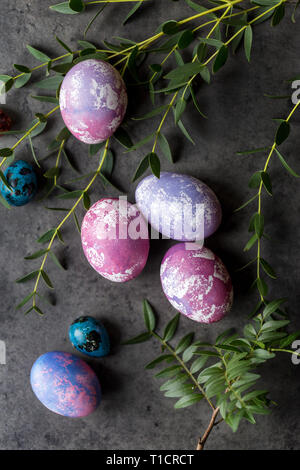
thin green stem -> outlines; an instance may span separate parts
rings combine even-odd
[[[165,64],[167,60],[168,60],[178,47],[178,44],[176,44],[166,56],[161,62],[160,64],[161,66]],[[154,72],[152,76],[149,81],[149,83],[152,83],[158,72]]]
[[[53,59],[51,59],[51,62],[55,62],[63,59],[72,55],[81,52],[79,51],[75,51],[73,52],[64,54]],[[44,62],[46,63],[43,63],[30,69],[30,72],[33,72],[38,70],[48,65],[49,62]],[[26,72],[24,72],[17,75],[15,77],[11,77],[14,79],[12,80],[15,80],[23,76]]]
[[[237,392],[232,388],[230,380],[228,379],[227,372],[227,365],[224,357],[221,353],[221,351],[217,348],[216,348],[218,351],[225,368],[224,373],[225,378],[227,386],[227,388],[237,399],[242,406],[243,408],[247,408],[243,400]]]
[[[83,191],[72,207],[64,218],[58,225],[55,230],[48,244],[47,251],[44,256],[37,276],[33,291],[33,307],[37,306],[36,305],[36,299],[37,291],[40,279],[46,262],[50,251],[55,240],[60,230],[69,218],[74,212],[77,207],[83,198],[85,193],[87,193],[95,181],[101,170],[108,152],[109,139],[107,139],[102,158],[96,171],[92,178]]]
[[[206,37],[208,40],[215,30],[219,25],[223,18],[227,15],[228,11],[233,7],[231,6],[229,6],[217,20],[214,25],[209,32]],[[186,85],[186,86],[182,94],[182,99],[184,99],[187,89],[189,88],[195,78],[196,78],[197,74],[193,75]],[[197,59],[197,54],[194,55],[192,62],[194,63]],[[209,62],[211,59],[210,57],[210,59]]]
[[[176,353],[174,349],[157,333],[151,330],[151,334],[162,343],[163,346],[168,349],[168,350],[174,357],[184,370],[195,385],[206,400],[212,409],[215,410],[215,407],[211,401],[207,396],[203,388],[202,387],[197,381],[193,374],[191,373],[189,369],[183,361]]]
[[[194,33],[200,29],[215,23],[218,23],[223,20],[226,19],[241,15],[245,13],[251,12],[261,7],[257,6],[251,8],[240,11],[239,12],[228,15],[222,15],[222,19],[216,18],[200,25],[196,27],[193,29],[193,33]],[[167,55],[163,60],[160,65],[163,65],[174,52],[174,51],[178,49],[178,44],[176,44]],[[152,82],[158,72],[154,72],[153,76],[150,78],[150,82]]]
[[[31,135],[31,134],[41,123],[41,121],[39,119],[15,144],[11,147],[11,151],[14,151],[27,137]],[[45,115],[46,119],[47,118],[57,111],[59,108],[59,106],[57,106],[54,108],[46,114]],[[4,157],[0,163],[0,169],[3,164],[7,157]]]
[[[155,136],[154,144],[153,145],[152,150],[153,154],[155,152],[158,140],[158,137],[160,133],[166,119],[169,113],[169,112],[173,105],[177,97],[178,93],[177,91],[173,96],[169,104],[168,105],[166,110],[164,114],[156,131]]]
[[[212,8],[208,10],[195,15],[191,17],[185,19],[178,22],[178,24],[182,25],[192,21],[199,18],[200,17],[205,16],[216,11],[218,11],[222,9],[226,9],[229,6],[233,6],[245,0],[235,0],[233,1],[228,1],[216,7]]]
[[[223,18],[223,20],[248,13],[256,10],[261,7],[257,6],[256,6],[251,8],[241,10],[241,11],[227,15]],[[211,20],[198,26],[193,29],[193,32],[195,32],[202,28],[207,26],[217,21],[217,17],[216,19]]]
[[[51,62],[56,62],[60,60],[64,59],[73,55],[76,55],[80,53],[82,51],[80,50],[76,50],[62,55],[55,58],[51,59]],[[41,69],[42,68],[47,67],[49,62],[45,62],[43,63],[30,69],[30,72],[34,72]],[[27,73],[25,72],[19,74],[14,77],[11,78],[14,80],[15,80],[21,77]],[[105,49],[96,49],[95,52],[105,53],[110,52]],[[123,51],[121,51],[117,53],[119,54],[123,54]]]
[[[143,3],[148,1],[150,0],[97,0],[93,1],[85,2],[85,5],[91,5],[105,3],[128,3],[133,2],[137,3],[141,1]]]
[[[60,159],[61,157],[65,142],[63,139],[60,145],[56,161],[55,168],[57,169],[59,166]],[[54,178],[54,183],[53,181],[54,187],[55,187],[57,183],[57,175],[55,175]]]
[[[273,144],[266,160],[263,170],[263,172],[267,172],[272,157],[277,146],[276,140],[274,140]],[[257,243],[257,279],[260,279],[260,269],[261,249],[261,240],[262,239],[258,238]],[[263,182],[261,179],[258,191],[258,207],[257,211],[260,216],[262,212],[262,194]],[[298,101],[294,106],[286,119],[286,122],[289,122],[296,111],[300,105],[300,101]],[[262,302],[265,300],[263,295],[260,291],[260,298]]]
[[[40,120],[25,133],[17,142],[14,146],[11,147],[11,150],[15,150],[16,147],[27,137],[36,129],[41,122]],[[47,118],[54,113],[59,109],[59,106],[57,106],[54,108],[46,114],[45,115],[46,119]]]
[[[286,349],[278,348],[270,348],[269,351],[274,352],[283,352],[288,353],[292,355],[298,355],[296,356],[300,357],[300,353],[299,353],[295,351]]]
[[[206,16],[213,12],[228,8],[229,5],[234,5],[242,2],[245,0],[233,0],[235,1],[227,2],[218,6],[192,16],[178,22],[176,23],[180,26],[199,18]],[[148,46],[159,39],[166,34],[162,31],[155,35],[139,43],[135,44],[124,50],[122,52],[126,52],[131,51],[138,46],[141,50]],[[127,58],[123,58],[114,65],[116,66],[118,65]],[[120,54],[116,53],[115,56]],[[113,58],[114,54],[110,57]]]
[[[125,55],[125,57],[115,64],[115,66],[124,61],[128,60],[128,55],[135,47],[139,47],[143,49],[164,35],[165,33],[161,32],[145,40],[135,44],[121,51],[111,53],[108,59],[112,59],[116,57],[121,55]],[[178,25],[182,25],[186,23],[194,20],[201,17],[208,15],[213,12],[226,8],[228,4],[226,3],[223,4],[208,10],[192,16],[178,22]],[[63,59],[73,55],[79,54],[81,50],[76,50],[51,59],[51,62],[55,62]],[[36,71],[47,66],[49,62],[45,62],[34,67],[29,71],[33,72]],[[85,3],[88,4],[107,3],[107,0],[99,1]],[[243,2],[245,0],[235,0],[229,3],[233,5]],[[23,76],[25,72],[19,74],[12,78],[15,80]],[[104,49],[96,49],[96,52],[100,52],[105,53],[110,52]],[[125,0],[131,2],[136,2],[136,0]],[[117,1],[110,3],[118,3]],[[212,20],[213,22],[216,20]]]
[[[164,114],[156,131],[153,145],[152,150],[153,154],[155,151],[157,146],[159,133],[160,133],[166,119],[179,93],[179,89],[177,92],[175,92]],[[231,7],[229,5],[221,17],[215,20],[215,24],[214,25],[209,32],[207,36],[208,39],[212,33],[213,34],[214,30],[225,16]],[[183,98],[185,94],[188,87],[192,82],[196,76],[195,74],[190,81],[189,79],[189,81],[185,88],[183,92]],[[193,58],[193,63],[197,58],[197,53]]]

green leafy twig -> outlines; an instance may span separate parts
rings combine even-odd
[[[160,342],[163,353],[147,365],[146,369],[152,369],[165,362],[174,364],[158,372],[155,377],[169,379],[160,387],[167,397],[176,397],[180,399],[175,403],[175,408],[180,408],[192,405],[204,398],[213,410],[214,422],[219,411],[228,425],[235,431],[238,427],[240,421],[244,418],[252,423],[256,423],[253,414],[268,414],[270,402],[266,399],[267,391],[252,390],[259,378],[253,371],[262,363],[274,357],[275,344],[279,345],[291,341],[291,336],[281,330],[290,322],[277,320],[273,316],[277,310],[276,305],[266,307],[263,315],[268,322],[258,334],[257,327],[259,316],[250,324],[245,327],[244,337],[240,337],[228,330],[217,337],[215,344],[199,341],[194,341],[192,332],[179,340],[176,347],[171,346],[170,342],[173,338],[177,329],[179,318],[179,313],[168,323],[162,336],[156,332],[156,318],[153,310],[148,302],[144,300],[144,318],[147,331],[128,341],[124,344],[136,344],[149,340],[152,336]],[[216,360],[214,364],[205,367],[208,360]]]
[[[52,282],[44,269],[49,253],[53,259],[53,255],[57,265],[58,260],[52,251],[51,251],[55,240],[57,238],[62,241],[61,229],[71,216],[75,214],[75,211],[81,201],[85,201],[88,197],[88,192],[91,187],[100,173],[104,164],[108,151],[109,140],[107,140],[98,167],[93,176],[85,188],[81,191],[77,191],[78,196],[76,201],[56,228],[50,230],[40,237],[38,241],[41,243],[49,242],[47,248],[43,250],[41,250],[25,258],[28,259],[36,259],[43,256],[41,265],[38,271],[34,271],[18,279],[16,282],[20,283],[28,281],[35,278],[35,283],[33,291],[18,305],[18,309],[22,307],[32,298],[32,307],[25,312],[28,313],[33,310],[42,315],[41,309],[37,305],[36,300],[38,295],[38,288],[40,280],[43,279],[45,283],[49,288],[53,288]],[[66,193],[66,197],[70,198],[70,193]]]
[[[177,125],[183,112],[185,108],[185,102],[184,100],[187,90],[191,85],[194,79],[196,78],[197,74],[194,74],[191,78],[186,85],[181,95],[181,102],[179,102],[179,107],[177,104],[177,113],[175,112],[175,121]],[[170,110],[173,106],[176,99],[177,99],[180,89],[173,96],[161,121],[157,130],[155,133],[155,139],[152,150],[153,154],[155,151],[159,136],[164,123]],[[206,37],[207,40],[214,32],[233,5],[231,2],[225,10],[221,16],[215,20],[214,24],[209,32]],[[192,63],[194,63],[198,58],[198,50],[193,58]],[[212,58],[213,60],[214,54],[208,62],[203,66],[205,67],[209,62]],[[176,50],[179,44],[177,44],[174,50]]]
[[[107,5],[111,4],[134,3],[142,4],[150,0],[96,0],[92,1],[74,0],[70,0],[57,4],[53,5],[48,8],[59,13],[68,14],[76,14],[81,13],[85,10],[87,6],[95,6],[103,4],[107,4]]]
[[[267,194],[272,195],[272,185],[271,178],[268,172],[269,166],[273,155],[277,155],[284,168],[294,177],[300,177],[297,173],[290,168],[279,149],[280,145],[288,138],[290,131],[290,120],[299,107],[300,102],[296,103],[286,119],[281,120],[277,130],[273,144],[267,149],[269,150],[266,161],[262,170],[255,172],[251,178],[249,183],[250,187],[258,189],[257,193],[247,202],[251,203],[257,199],[257,212],[254,213],[251,218],[249,229],[253,234],[247,243],[244,249],[248,251],[257,243],[257,257],[251,261],[256,261],[257,268],[256,270],[257,274],[255,282],[259,291],[260,303],[264,303],[268,291],[266,282],[261,276],[261,268],[271,278],[276,278],[276,273],[272,267],[261,255],[261,241],[264,234],[264,217],[262,213],[262,204],[263,188]],[[249,152],[263,151],[264,149],[255,149]]]
[[[47,191],[46,195],[42,198],[45,199],[58,187],[57,183],[60,172],[60,164],[61,158],[64,152],[64,147],[66,142],[65,138],[64,140],[63,138],[59,144],[57,155],[55,163],[55,166],[49,169],[44,173],[44,177],[48,179],[48,180],[52,182],[51,186]]]
[[[44,124],[48,118],[49,117],[59,109],[59,106],[57,106],[43,116],[44,117],[40,116],[34,121],[36,121],[22,136],[11,148],[8,148],[0,149],[0,157],[2,157],[2,161],[0,163],[0,167],[1,167],[7,158],[12,157],[16,148],[29,136],[40,126]]]
[[[179,318],[179,313],[166,325],[162,336],[156,331],[156,317],[150,304],[145,300],[143,304],[144,321],[146,328],[145,332],[125,342],[124,344],[135,344],[145,342],[154,337],[160,343],[162,352],[159,356],[146,365],[146,369],[152,369],[164,363],[172,364],[160,371],[155,377],[168,380],[159,388],[164,392],[165,396],[179,399],[174,405],[176,409],[194,405],[204,398],[212,409],[212,414],[210,422],[202,438],[198,441],[197,450],[202,450],[214,426],[224,420],[235,432],[238,428],[240,422],[243,418],[255,425],[255,414],[269,414],[272,403],[267,397],[268,391],[255,388],[260,377],[256,372],[258,366],[275,357],[275,352],[284,352],[300,356],[300,354],[285,348],[299,336],[300,332],[289,334],[284,330],[290,321],[277,319],[279,308],[284,299],[280,301],[274,301],[265,306],[263,312],[255,317],[244,329],[244,335],[240,336],[231,330],[227,330],[218,336],[214,344],[197,340],[193,341],[194,334],[190,333],[180,339],[174,348],[170,343],[174,338],[178,326]],[[223,416],[217,423],[216,420],[219,413]],[[214,362],[207,366],[207,361]]]
[[[85,2],[82,0],[71,0],[64,2],[50,6],[50,9],[57,12],[65,14],[77,14],[81,13],[85,11],[86,7],[93,6],[101,6],[93,17],[92,17],[84,31],[84,37],[86,35],[92,25],[99,16],[108,5],[117,4],[128,4],[134,3],[134,5],[129,12],[123,22],[124,25],[143,4],[150,0],[101,0]]]
[[[174,113],[175,123],[191,143],[195,143],[182,123],[181,118],[186,108],[187,100],[186,96],[188,89],[192,98],[197,111],[203,116],[203,114],[200,110],[192,86],[194,80],[199,76],[207,82],[210,82],[210,74],[208,66],[214,60],[212,69],[214,74],[225,64],[228,56],[228,47],[238,39],[240,40],[245,33],[244,43],[246,58],[250,60],[252,44],[252,25],[267,18],[279,8],[286,0],[282,0],[261,11],[256,6],[249,11],[258,10],[258,15],[246,22],[232,34],[230,38],[223,42],[221,39],[211,39],[212,35],[219,30],[220,24],[229,16],[230,19],[234,14],[228,15],[228,12],[234,7],[234,2],[226,2],[226,8],[222,15],[205,24],[213,24],[205,38],[198,38],[202,43],[196,48],[191,62],[184,63],[178,51],[183,35],[188,32],[190,33],[190,39],[183,45],[186,47],[192,39],[195,31],[199,30],[199,26],[190,31],[186,31],[179,36],[175,45],[170,44],[170,51],[161,65],[176,51],[178,66],[166,75],[164,78],[170,80],[169,85],[164,89],[155,91],[167,94],[174,90],[174,93],[168,105],[157,108],[138,119],[146,119],[151,118],[163,113],[159,125],[154,133],[133,146],[131,150],[136,150],[148,142],[154,136],[154,141],[151,152],[142,159],[135,173],[133,181],[142,176],[149,166],[154,174],[158,177],[160,170],[160,161],[155,149],[159,143],[163,153],[169,160],[173,161],[171,149],[166,137],[161,132],[164,124],[171,109]],[[205,57],[206,49],[201,47],[207,44],[207,43],[216,47],[216,51],[207,58]],[[152,82],[155,76],[162,73],[162,69],[160,65],[150,79],[150,96],[153,96],[154,91],[152,86]],[[173,24],[174,30],[173,34],[175,38],[177,30]],[[248,10],[242,11],[243,15],[247,14]]]
[[[242,9],[237,11],[233,8],[239,8],[245,0],[236,0],[222,3],[210,8],[205,8],[189,0],[185,2],[197,12],[179,21],[168,21],[160,26],[157,33],[138,43],[122,38],[118,38],[119,44],[112,44],[104,41],[105,48],[100,49],[86,41],[78,41],[81,49],[74,51],[60,39],[56,38],[59,44],[66,50],[66,54],[52,59],[46,54],[28,45],[29,52],[42,63],[30,70],[27,66],[14,65],[20,74],[15,77],[3,76],[6,92],[14,85],[18,87],[25,85],[35,70],[47,67],[47,73],[53,72],[56,74],[46,78],[36,84],[40,89],[56,90],[56,96],[34,96],[36,100],[52,102],[58,105],[59,88],[64,76],[73,65],[79,61],[89,58],[99,58],[110,61],[116,66],[120,65],[122,75],[128,69],[133,77],[138,80],[138,84],[153,84],[161,75],[163,66],[167,60],[174,53],[179,63],[179,68],[200,67],[199,73],[192,72],[181,84],[171,79],[172,86],[168,90],[164,90],[165,95],[174,90],[173,96],[169,104],[162,107],[163,115],[159,126],[154,136],[153,150],[138,172],[140,176],[149,165],[154,174],[159,175],[160,171],[160,161],[155,152],[158,143],[164,154],[172,161],[172,154],[167,140],[161,131],[171,108],[175,114],[175,121],[187,138],[191,139],[180,118],[185,108],[185,96],[188,89],[198,110],[192,88],[192,83],[196,76],[208,77],[207,64],[214,59],[213,72],[217,71],[226,62],[228,45],[245,34],[245,50],[247,58],[250,58],[252,32],[251,27],[252,22],[259,21],[276,13],[285,0],[272,5],[268,8],[257,5],[251,8]],[[158,51],[166,52],[166,56],[161,62],[160,67],[153,67],[150,79],[144,83],[140,83],[138,78],[135,74],[135,68],[139,66],[145,52],[154,53]],[[191,63],[181,64],[181,57],[178,50],[187,48],[192,42],[196,31],[211,23],[211,29],[206,38],[198,37],[200,43]],[[53,187],[57,187],[58,168],[61,156],[64,152],[64,138],[61,138],[55,166],[46,172],[47,176],[53,178]],[[229,26],[235,26],[234,18],[239,14],[244,15],[239,18],[238,23],[242,22],[242,27],[235,30],[234,34],[226,41],[222,43],[220,27],[222,23],[226,25],[226,35]],[[29,131],[26,131],[17,144],[18,145],[40,126],[45,125],[48,116],[37,113],[37,120]],[[130,139],[123,127],[116,134],[116,139],[127,148],[133,149]],[[217,49],[208,59],[202,50],[203,46],[212,45]],[[59,196],[68,198],[81,197],[81,191],[73,191]],[[255,10],[257,14],[251,21],[245,20],[245,15]],[[11,155],[11,149],[1,149],[0,154],[5,158]],[[183,29],[189,24],[198,20],[203,23],[190,29]],[[86,208],[89,204],[87,192],[83,198]],[[170,73],[176,76],[177,72],[175,68]],[[157,115],[157,110],[153,110],[150,115]],[[39,278],[43,277],[46,283],[46,277],[41,272]],[[161,44],[161,39],[167,39],[166,43]],[[158,47],[150,48],[155,43]],[[79,222],[75,219],[77,227]],[[140,142],[135,147],[140,147]],[[144,141],[150,141],[147,137]]]

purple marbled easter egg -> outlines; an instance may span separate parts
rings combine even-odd
[[[87,363],[73,354],[56,351],[52,351],[44,354],[38,358],[32,366],[30,380],[33,391],[37,397],[45,407],[58,414],[68,417],[84,417],[96,410],[101,400],[101,388],[97,377],[95,373]]]
[[[87,212],[82,223],[81,234],[83,250],[88,261],[91,265],[99,274],[108,279],[115,282],[125,282],[131,280],[139,275],[146,264],[149,252],[149,241],[148,226],[142,215],[135,205],[131,204],[125,199],[104,198],[95,203]]]
[[[67,127],[74,136],[81,141],[88,144],[96,144],[104,141],[112,135],[117,129],[123,120],[126,110],[128,101],[126,89],[124,82],[120,74],[113,66],[106,62],[99,60],[89,59],[79,63],[73,67],[66,75],[61,86],[59,100],[62,117]]]
[[[233,290],[230,276],[226,268],[223,263],[212,251],[205,247],[201,247],[194,243],[179,243],[168,250],[162,262],[160,273],[162,286],[166,296],[174,308],[191,319],[201,323],[212,323],[221,320],[231,308],[233,300]]]
[[[136,190],[136,201],[139,208],[152,227],[166,237],[181,241],[193,241],[202,240],[215,232],[218,228],[221,222],[222,214],[221,206],[215,194],[206,184],[191,176],[174,173],[162,172],[159,178],[151,175],[143,179],[139,184]]]

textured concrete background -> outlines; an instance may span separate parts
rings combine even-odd
[[[29,291],[30,285],[15,285],[14,280],[35,266],[35,262],[24,262],[23,256],[38,249],[34,239],[59,221],[59,214],[44,210],[42,203],[36,200],[26,207],[9,211],[1,209],[0,251],[1,267],[1,294],[0,339],[7,343],[7,365],[0,368],[0,449],[193,449],[199,434],[203,432],[209,420],[209,411],[205,404],[179,411],[173,410],[173,400],[164,398],[152,373],[144,370],[144,364],[160,353],[157,345],[151,342],[131,347],[120,347],[119,342],[143,330],[141,311],[142,298],[147,297],[158,310],[163,325],[176,313],[162,294],[159,277],[160,262],[170,242],[153,241],[148,266],[139,278],[125,285],[116,285],[99,277],[88,265],[82,253],[79,237],[71,221],[63,230],[67,244],[66,248],[57,247],[57,252],[66,262],[69,269],[65,274],[48,262],[47,269],[55,284],[56,307],[42,306],[47,313],[42,319],[32,313],[26,317],[14,307]],[[228,327],[242,328],[256,300],[256,294],[247,291],[254,274],[251,270],[237,275],[234,270],[250,258],[241,251],[248,237],[247,228],[250,212],[232,213],[251,193],[247,186],[250,175],[264,164],[265,156],[260,154],[241,158],[235,154],[237,150],[271,144],[274,133],[272,118],[286,116],[292,104],[284,101],[266,99],[264,93],[289,94],[289,85],[285,80],[299,73],[300,25],[293,25],[287,16],[279,27],[273,28],[266,24],[256,27],[252,63],[248,64],[241,50],[214,79],[211,86],[203,85],[199,93],[199,99],[210,120],[202,120],[191,105],[183,119],[197,143],[191,146],[174,128],[171,121],[165,127],[176,157],[176,170],[191,174],[208,183],[220,197],[224,211],[224,221],[220,230],[207,242],[224,260],[232,274],[235,286],[235,305],[230,315],[219,324],[203,327],[182,317],[181,335],[194,329],[200,338],[209,340]],[[83,420],[72,420],[58,416],[45,409],[33,395],[29,382],[30,369],[37,356],[54,349],[73,351],[66,334],[69,324],[80,314],[90,314],[102,319],[109,329],[115,346],[111,356],[92,364],[99,373],[104,392],[103,403],[95,414]],[[243,423],[236,435],[224,424],[217,428],[207,445],[207,449],[284,449],[299,448],[300,369],[292,365],[289,356],[281,357],[262,368],[262,387],[269,389],[278,406],[270,417],[259,417],[257,425]],[[297,220],[300,213],[299,182],[291,178],[274,158],[271,171],[274,183],[274,197],[263,200],[267,229],[273,240],[263,244],[264,258],[271,259],[280,279],[272,283],[274,296],[289,296],[289,310],[294,330],[299,328],[300,237]],[[55,1],[16,1],[2,0],[0,11],[1,46],[0,51],[1,73],[12,73],[12,63],[33,65],[34,61],[25,50],[26,43],[36,46],[55,56],[59,54],[60,48],[52,37],[56,34],[74,47],[91,14],[69,17],[51,13],[47,7]],[[156,7],[145,6],[145,12],[124,28],[120,24],[129,6],[111,6],[93,27],[87,38],[98,43],[105,38],[110,39],[113,34],[141,39],[147,36],[164,20],[192,13],[182,1],[152,0]],[[14,117],[18,128],[29,122],[36,111],[49,111],[49,105],[41,106],[29,97],[37,91],[33,84],[28,88],[10,92],[6,107]],[[133,198],[134,188],[129,179],[143,154],[124,154],[120,147],[114,146],[117,159],[114,180]],[[299,170],[298,154],[300,113],[294,119],[292,136],[283,150],[292,167]],[[83,173],[95,167],[95,162],[88,160],[86,147],[71,141],[68,146]],[[35,140],[35,148],[40,157],[46,154],[46,144],[61,125],[58,118],[52,120],[46,135]],[[150,108],[142,93],[131,97],[131,112],[137,115]],[[155,121],[130,125],[136,140],[154,128]],[[97,182],[94,186],[92,200],[117,193]],[[17,158],[30,159],[30,151],[26,143],[17,150]],[[1,147],[14,144],[15,138],[2,138]],[[67,181],[71,173],[64,171],[61,181]],[[45,169],[54,164],[48,160],[43,163]],[[163,161],[164,170],[174,168]],[[84,211],[80,209],[77,216],[82,217]]]

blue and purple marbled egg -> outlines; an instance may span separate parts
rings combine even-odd
[[[88,59],[77,64],[67,73],[63,81],[60,91],[60,106],[62,117],[67,127],[74,136],[81,141],[88,144],[96,144],[104,141],[112,135],[120,125],[124,117],[126,110],[128,101],[126,89],[124,82],[120,74],[113,66],[106,62],[100,60]]]
[[[52,351],[44,354],[37,359],[32,367],[30,380],[33,391],[42,404],[50,410],[58,414],[68,417],[84,417],[94,412],[100,403],[101,399],[101,388],[97,377],[95,373],[88,364],[79,358],[72,354],[56,351]]]
[[[165,237],[181,241],[195,241],[202,240],[215,232],[218,228],[221,222],[222,214],[221,206],[215,194],[206,184],[191,176],[173,173],[162,172],[159,179],[152,175],[143,179],[139,184],[136,190],[136,202],[143,215],[153,228],[164,235]]]
[[[110,342],[108,333],[104,325],[91,316],[81,316],[72,323],[69,329],[69,338],[73,346],[79,351],[92,357],[102,357],[108,355],[110,350]]]
[[[194,243],[179,243],[168,250],[162,262],[160,272],[162,287],[167,298],[174,308],[189,318],[201,323],[212,323],[221,320],[228,312],[231,308],[233,300],[233,290],[230,276],[222,261],[209,249],[205,247],[200,247]]]
[[[37,179],[36,174],[31,164],[22,160],[18,160],[8,166],[4,172],[6,179],[10,186],[9,189],[1,180],[0,189],[1,194],[10,205],[17,206],[23,206],[32,200],[37,191]]]
[[[142,271],[147,261],[149,250],[149,237],[147,224],[140,212],[135,206],[123,199],[105,198],[95,203],[88,211],[85,216],[82,224],[81,233],[82,244],[85,255],[91,266],[101,275],[107,279],[116,282],[125,282],[136,278]]]

